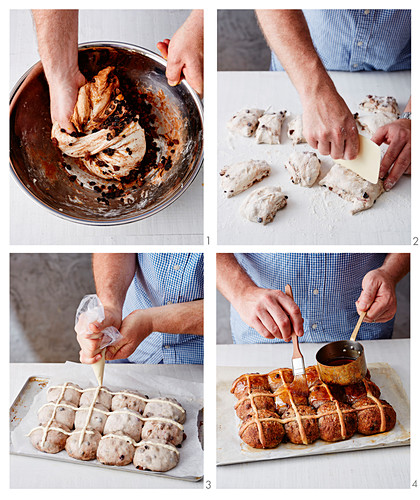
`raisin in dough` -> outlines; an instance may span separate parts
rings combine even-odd
[[[107,410],[104,406],[99,403],[96,403],[91,415],[88,425],[100,433],[102,433],[107,419]],[[74,425],[75,425],[75,429],[84,429],[90,408],[91,407],[80,407],[76,413]]]
[[[144,423],[141,436],[143,440],[156,439],[160,439],[175,446],[177,446],[183,442],[184,436],[183,429],[174,423],[157,420],[149,420]]]
[[[178,403],[176,399],[163,397],[164,398],[156,398],[146,404],[143,415],[146,417],[162,417],[170,419],[183,424],[186,418],[186,413],[182,406]]]
[[[382,112],[391,113],[399,116],[399,110],[397,102],[395,98],[390,96],[381,96],[367,95],[362,101],[359,105],[359,108],[365,111],[374,112]]]
[[[301,152],[297,151],[293,151],[290,155],[286,167],[290,174],[292,183],[307,187],[311,187],[319,176],[321,163],[316,154],[316,153],[308,151]]]
[[[140,470],[148,470],[160,472],[168,471],[174,468],[179,462],[179,452],[174,446],[157,439],[150,439],[152,440],[142,441],[137,448],[133,459],[133,463],[136,468]]]
[[[98,396],[95,403],[99,403],[102,405],[108,410],[111,408],[112,396],[107,388],[103,387],[99,392]],[[86,389],[82,395],[80,401],[80,407],[90,406],[94,397],[96,388]]]
[[[39,409],[38,414],[39,423],[43,425],[47,424],[51,418],[55,409],[54,420],[72,430],[75,418],[75,411],[77,407],[72,403],[64,402],[57,405],[57,406],[53,403],[48,403],[44,405]]]
[[[353,209],[351,212],[353,215],[357,213],[371,208],[376,200],[384,191],[383,183],[380,179],[377,184],[373,184],[365,180],[350,170],[343,167],[335,163],[332,168],[324,178],[319,181],[320,185],[327,188],[337,194],[345,200],[353,202]]]
[[[361,127],[362,130],[366,130],[368,132],[372,135],[381,127],[390,123],[398,119],[397,115],[393,113],[385,112],[380,111],[380,112],[369,113],[364,115],[358,115],[357,112],[355,116],[357,124]]]
[[[134,456],[135,448],[133,441],[130,437],[126,436],[120,431],[115,433],[106,435],[102,437],[99,443],[97,451],[97,457],[100,462],[106,465],[115,465],[122,466],[127,465],[132,462]]]
[[[274,186],[266,186],[268,187],[258,188],[252,191],[244,201],[240,208],[240,212],[243,217],[253,222],[263,223],[263,225],[272,222],[277,212],[286,206],[287,202],[287,196],[283,195],[280,187]]]
[[[60,400],[60,402],[66,401],[74,404],[77,406],[80,400],[82,391],[81,387],[76,384],[68,383],[65,388],[64,393]],[[48,389],[47,394],[47,402],[56,402],[60,398],[62,391],[63,386],[53,386]]]
[[[288,123],[288,136],[292,141],[294,145],[303,143],[307,142],[303,135],[303,120],[302,115],[298,115]]]
[[[146,402],[135,396],[139,396],[142,398],[146,399],[148,398],[144,395],[134,390],[130,391],[127,390],[119,392],[112,397],[112,403],[111,407],[112,411],[126,408],[140,413],[142,414],[146,405]]]
[[[138,116],[134,116],[127,108],[127,104],[119,89],[119,79],[114,73],[114,67],[110,66],[100,71],[94,78],[79,89],[76,105],[70,119],[78,134],[74,137],[61,128],[58,122],[54,122],[51,133],[52,139],[56,140],[59,148],[65,154],[72,157],[80,158],[85,167],[93,174],[104,179],[114,179],[118,180],[129,175],[132,170],[138,167],[146,152],[146,141],[144,131],[138,122]],[[122,130],[115,130],[114,123],[121,124]]]
[[[45,428],[41,426],[34,429],[30,432],[30,439],[33,446],[40,451],[52,454],[58,453],[65,448],[66,441],[70,432],[69,428],[53,420],[47,432],[45,441],[43,443],[44,432]]]
[[[258,144],[281,144],[281,133],[282,125],[285,119],[287,111],[279,111],[281,112],[266,113],[259,119],[258,123],[258,127],[256,131],[256,140]]]
[[[136,441],[139,441],[141,436],[142,422],[140,414],[136,412],[125,410],[117,410],[109,415],[106,421],[104,428],[104,434],[112,434],[118,431],[124,432],[124,434],[130,437]]]
[[[233,133],[247,137],[253,136],[257,128],[258,124],[258,119],[264,114],[264,110],[254,108],[250,109],[244,109],[235,114],[229,121],[227,124],[227,128]]]
[[[99,443],[101,439],[101,435],[98,431],[88,427],[83,437],[82,443],[80,444],[81,431],[74,431],[67,439],[65,447],[67,454],[71,457],[80,460],[87,461],[95,459]]]
[[[271,171],[269,164],[266,161],[252,160],[239,162],[223,168],[220,172],[220,176],[222,177],[221,184],[222,189],[228,198],[236,195],[244,191],[250,187],[255,183],[260,181],[265,177],[269,175]]]

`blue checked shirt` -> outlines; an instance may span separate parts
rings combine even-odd
[[[329,10],[303,10],[316,51],[327,70],[350,71],[368,71],[377,70],[388,71],[407,70],[411,69],[411,10],[375,9],[333,9]],[[282,66],[276,56],[272,53],[271,70],[283,70]]]
[[[300,308],[304,322],[304,334],[299,341],[306,342],[326,342],[348,339],[357,323],[358,315],[355,304],[362,290],[362,280],[366,273],[381,266],[387,254],[376,254],[294,253],[278,254],[252,253],[248,254],[234,254],[237,260],[258,287],[285,290],[286,283],[291,285],[295,301]],[[284,341],[277,339],[267,340],[243,321],[232,306],[231,311],[231,327],[234,343],[276,343]],[[358,336],[358,340],[391,338],[394,320],[383,323],[362,323]]]
[[[126,298],[123,309],[123,318],[137,309],[142,309],[174,303],[188,302],[204,298],[203,253],[138,253],[138,268],[135,276],[127,292]],[[172,334],[157,332],[153,332],[138,346],[136,350],[127,360],[132,363],[199,364],[203,364],[203,337],[198,335]]]

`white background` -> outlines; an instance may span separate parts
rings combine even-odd
[[[228,493],[216,489],[215,444],[215,388],[216,352],[215,333],[216,329],[215,256],[216,251],[257,251],[256,247],[243,245],[239,248],[231,246],[218,248],[216,244],[217,227],[215,214],[216,206],[217,137],[216,130],[217,85],[216,60],[216,8],[238,8],[238,2],[226,1],[195,2],[195,7],[206,7],[205,25],[206,29],[205,62],[206,111],[205,116],[205,155],[207,167],[204,176],[206,188],[204,194],[205,205],[204,218],[205,252],[206,256],[205,279],[206,298],[205,311],[205,399],[206,403],[205,422],[205,483],[199,496],[225,498]],[[74,245],[48,246],[32,245],[18,246],[9,244],[9,193],[6,188],[1,199],[2,216],[1,267],[2,284],[1,295],[4,342],[2,370],[3,387],[9,387],[8,352],[8,260],[9,252],[24,251],[38,252],[149,251],[202,251],[202,246],[122,246],[117,244],[113,246],[83,245],[76,241]],[[419,362],[420,344],[418,339],[419,321],[415,305],[420,303],[418,287],[420,275],[418,246],[388,246],[380,251],[412,251],[412,319],[411,362],[414,391],[411,399],[412,411],[413,437],[411,450],[411,481],[420,480],[419,458],[418,419],[420,412],[417,382],[419,378]],[[48,497],[74,499],[78,492],[62,490],[54,492],[8,490],[9,473],[8,440],[8,398],[3,398],[1,436],[2,464],[0,489],[5,498]],[[2,3],[0,16],[4,66],[8,68],[9,40],[9,8],[32,8],[33,2],[9,2]],[[236,492],[228,492],[229,497],[235,496],[255,499],[259,495],[290,496],[297,498],[325,495],[321,490],[311,491],[297,489],[265,491],[243,490]],[[418,494],[418,488],[395,492],[369,492],[357,490],[337,491],[325,491],[329,496],[347,499],[363,498],[370,494],[382,498],[401,498]],[[0,79],[3,90],[2,136],[5,171],[8,161],[8,105],[9,79]],[[420,236],[420,204],[418,198],[419,176],[413,166],[412,235]],[[365,7],[359,2],[348,5],[330,1],[311,2],[302,1],[293,4],[292,8],[315,7],[324,8]],[[412,1],[400,6],[414,9],[413,24],[413,45],[419,46],[419,31],[420,27],[418,6]],[[279,8],[279,1],[251,2],[243,0],[239,6],[243,8]],[[418,72],[419,58],[417,49],[414,53],[412,81],[413,89],[419,89],[419,76]],[[71,7],[115,7],[114,2],[72,2]],[[395,8],[395,2],[371,0],[368,7],[385,8]],[[348,251],[347,247],[331,245],[312,248],[319,252],[330,251]],[[171,498],[197,498],[197,492],[173,492]],[[276,246],[276,251],[308,251],[306,246],[284,247]],[[155,492],[125,491],[116,494],[125,495],[155,495]],[[127,8],[140,8],[146,5],[129,0],[120,6]],[[57,1],[37,2],[37,7],[57,8]],[[378,251],[376,246],[355,246],[351,251]],[[193,3],[180,0],[174,5],[178,8],[191,8]],[[173,2],[162,0],[157,8],[174,8]],[[413,100],[413,115],[418,117],[420,109],[417,98]],[[418,147],[413,152],[413,165],[419,164]],[[258,251],[273,251],[272,246],[259,247]],[[414,121],[413,132],[418,137],[418,127]]]

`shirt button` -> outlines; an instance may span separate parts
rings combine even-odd
[[[318,325],[315,323],[313,324],[312,325],[312,329],[316,329]]]
[[[178,271],[180,269],[180,265],[176,264],[173,266],[173,270]]]
[[[165,345],[164,347],[165,349],[169,349],[171,347],[169,345]]]
[[[355,63],[353,65],[354,68],[358,67],[358,65],[359,64]]]
[[[172,303],[172,301],[167,301],[167,305],[171,305]]]
[[[368,15],[370,12],[369,8],[368,10],[367,8],[364,12],[365,15]]]
[[[314,289],[313,292],[314,295],[318,295],[319,294],[319,290],[318,289]]]
[[[357,47],[358,45],[359,47],[363,45],[363,43],[364,42],[360,41],[357,43]]]

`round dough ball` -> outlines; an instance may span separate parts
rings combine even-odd
[[[69,382],[65,390],[62,398],[60,402],[66,401],[72,403],[77,406],[78,406],[81,396],[81,387],[75,384]],[[47,402],[56,402],[60,396],[62,391],[63,384],[62,386],[50,387],[47,392]]]
[[[126,408],[140,413],[141,415],[146,405],[146,402],[134,396],[139,396],[146,399],[148,397],[134,390],[128,391],[127,389],[116,394],[112,398],[112,404],[111,408],[113,411]]]
[[[292,384],[294,379],[293,370],[288,368],[283,368],[274,370],[267,374],[267,378],[269,386],[268,390],[275,392],[280,388],[284,386],[283,379],[286,384]]]
[[[246,374],[242,375],[235,380],[232,385],[231,392],[235,395],[237,399],[241,399],[246,396],[248,396],[250,392],[254,392],[263,390],[266,391],[270,391],[270,387],[268,382],[267,375],[261,375],[257,373],[253,373],[251,374]]]
[[[53,421],[49,428],[47,432],[46,439],[41,447],[41,442],[43,438],[44,432],[44,428],[38,428],[30,433],[30,439],[33,446],[40,451],[52,454],[58,453],[64,449],[68,436],[70,429],[64,425],[60,424],[59,422]],[[65,432],[60,432],[59,428]]]
[[[179,451],[173,446],[156,439],[146,441],[142,441],[135,451],[133,463],[136,468],[142,470],[148,470],[160,472],[164,472],[172,469],[179,463]]]
[[[121,466],[126,465],[132,462],[135,450],[135,448],[129,439],[120,431],[119,431],[110,436],[103,436],[99,443],[97,451],[97,457],[100,462],[106,465],[116,465]]]
[[[287,419],[292,418],[293,420],[284,424],[285,431],[289,441],[295,444],[309,444],[315,441],[319,436],[319,429],[315,410],[309,406],[301,405],[296,407],[300,416],[308,416],[309,418],[301,418],[304,435],[305,434],[307,443],[304,443],[299,427],[295,412],[293,408],[290,408],[283,413],[282,418]],[[309,417],[314,416],[314,419]]]
[[[108,392],[107,393],[108,389],[104,387],[103,389],[106,389],[106,391],[101,389],[96,400],[96,403],[100,403],[102,405],[108,410],[111,408],[112,395]],[[91,405],[92,401],[96,391],[94,390],[97,388],[92,388],[84,391],[80,399],[80,406],[82,407]]]
[[[71,436],[69,436],[66,442],[65,448],[69,456],[76,459],[86,461],[95,459],[98,446],[101,439],[101,435],[98,431],[91,428],[89,428],[86,430],[81,446],[79,443],[81,431],[77,431],[73,432]]]
[[[272,394],[268,391],[259,391],[258,394],[268,394],[266,395],[260,395],[253,398],[254,404],[257,410],[262,410],[262,409],[274,412],[276,411],[276,406],[274,398]],[[251,399],[252,398],[248,397],[237,403],[238,404],[235,406],[236,414],[242,421],[255,412],[251,403]]]
[[[70,429],[72,429],[74,424],[75,416],[75,411],[77,407],[72,403],[65,402],[65,403],[59,403],[55,412],[54,420],[59,423],[64,425]],[[55,409],[55,403],[48,403],[39,409],[38,413],[38,417],[40,424],[44,425],[48,423]]]
[[[381,432],[381,413],[378,407],[374,401],[368,397],[364,397],[353,404],[353,408],[357,410],[358,424],[357,429],[359,433],[366,435],[372,435]],[[385,421],[385,432],[389,431],[395,426],[396,420],[396,412],[390,404],[384,400],[380,400],[383,406]]]
[[[104,406],[99,403],[96,403],[90,418],[89,425],[91,427],[100,433],[102,433],[104,429],[105,423],[107,420],[107,416],[104,412],[108,411]],[[86,420],[88,416],[89,407],[80,407],[76,412],[75,420],[74,423],[75,429],[82,429],[86,424]]]
[[[244,442],[253,448],[274,448],[278,446],[283,439],[285,432],[282,424],[279,420],[279,416],[275,413],[267,410],[258,410],[258,418],[261,422],[262,434],[261,436],[258,425],[256,421],[256,415],[252,415],[245,419],[240,428],[239,435]]]
[[[363,380],[365,381],[345,386],[344,387],[344,397],[343,402],[350,404],[350,405],[354,403],[359,399],[363,398],[367,396],[367,388],[375,398],[380,398],[380,389],[375,383],[368,379]]]
[[[145,422],[144,422],[141,436],[143,440],[155,439],[159,439],[163,441],[177,446],[181,444],[184,438],[184,434],[183,430],[176,425],[171,423],[157,420],[150,420]]]
[[[355,411],[347,411],[352,409],[350,406],[344,403],[328,402],[320,406],[317,411],[317,415],[321,415],[318,421],[320,436],[323,441],[334,442],[350,438],[357,431],[357,415]],[[339,405],[340,410],[344,411],[343,416],[345,430],[343,438],[342,430],[336,404]]]
[[[146,417],[162,417],[170,419],[183,424],[186,418],[186,412],[178,402],[176,399],[172,398],[163,397],[161,398],[155,398],[154,400],[147,403],[144,409],[143,415]],[[176,406],[170,403],[174,403],[179,406]]]
[[[122,431],[126,435],[132,438],[137,442],[140,440],[142,427],[142,421],[140,418],[140,413],[126,410],[117,410],[109,415],[107,419],[103,430],[104,434],[116,433],[118,431]]]

